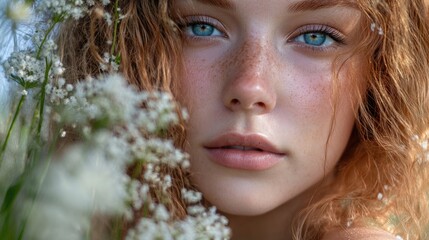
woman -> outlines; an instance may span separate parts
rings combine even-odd
[[[429,28],[424,1],[345,1],[278,0],[272,1],[204,0],[142,1],[119,1],[124,17],[119,26],[118,43],[115,54],[121,56],[120,69],[131,82],[143,89],[160,89],[172,92],[190,112],[189,121],[184,124],[187,133],[180,131],[172,133],[178,144],[187,150],[191,157],[191,171],[187,175],[192,185],[203,193],[208,204],[214,205],[229,218],[234,239],[396,239],[426,239],[428,223],[427,194],[427,163],[422,143],[427,137],[428,118],[429,42]],[[110,50],[111,28],[100,19],[100,11],[93,11],[92,16],[74,25],[65,26],[61,38],[67,40],[67,49],[82,49],[74,46],[85,46],[81,51],[65,51],[64,59],[69,68],[69,76],[97,75],[102,53]],[[179,218],[185,213],[178,199],[172,208]]]

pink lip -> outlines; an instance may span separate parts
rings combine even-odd
[[[259,134],[247,134],[245,135],[237,133],[228,133],[222,135],[210,142],[204,145],[205,149],[208,151],[209,157],[212,161],[226,167],[247,170],[265,170],[270,168],[282,160],[286,156],[264,137]],[[234,148],[230,148],[233,146],[243,146],[251,149],[242,150]]]

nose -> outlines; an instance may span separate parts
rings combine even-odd
[[[241,46],[236,48],[237,50],[232,52],[226,66],[227,79],[225,84],[223,101],[225,106],[232,111],[236,112],[239,111],[250,112],[254,114],[262,114],[270,112],[275,108],[277,98],[274,86],[274,82],[275,68],[276,64],[270,49],[270,46],[262,41],[254,41],[252,42],[244,42]]]

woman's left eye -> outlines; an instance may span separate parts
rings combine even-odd
[[[309,47],[314,50],[324,50],[328,48],[333,47],[336,45],[345,43],[345,36],[336,30],[326,26],[322,25],[308,25],[299,30],[299,33],[293,37],[290,41],[298,43],[304,46]]]

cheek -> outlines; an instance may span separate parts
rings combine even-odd
[[[202,56],[187,56],[185,53],[184,64],[184,68],[181,78],[180,76],[179,90],[179,94],[178,98],[190,109],[196,103],[203,101],[213,94],[215,89],[216,85],[214,80],[217,76],[215,69],[211,62]]]
[[[313,61],[311,67],[307,67],[309,63],[299,58],[294,64],[289,72],[285,72],[286,79],[292,79],[285,84],[282,85],[283,91],[287,92],[279,103],[281,109],[286,109],[279,117],[290,123],[290,128],[286,127],[288,132],[295,136],[300,136],[294,139],[296,144],[303,150],[296,153],[303,158],[318,159],[324,159],[325,154],[327,154],[328,167],[332,167],[339,159],[346,146],[355,122],[355,111],[357,103],[357,98],[354,90],[356,86],[352,77],[353,69],[351,65],[345,64],[340,72],[337,80],[333,79],[332,64],[319,64]],[[319,162],[324,166],[325,160]],[[314,165],[314,162],[307,162]]]
[[[289,66],[283,68],[285,70],[277,87],[282,94],[279,94],[278,109],[285,109],[282,118],[289,119],[298,125],[304,124],[306,125],[310,122],[318,122],[319,128],[325,121],[323,119],[330,115],[331,109],[330,99],[332,94],[331,71],[331,66],[324,61],[319,62],[310,61],[306,61],[306,59],[295,58],[297,61],[291,62]]]

